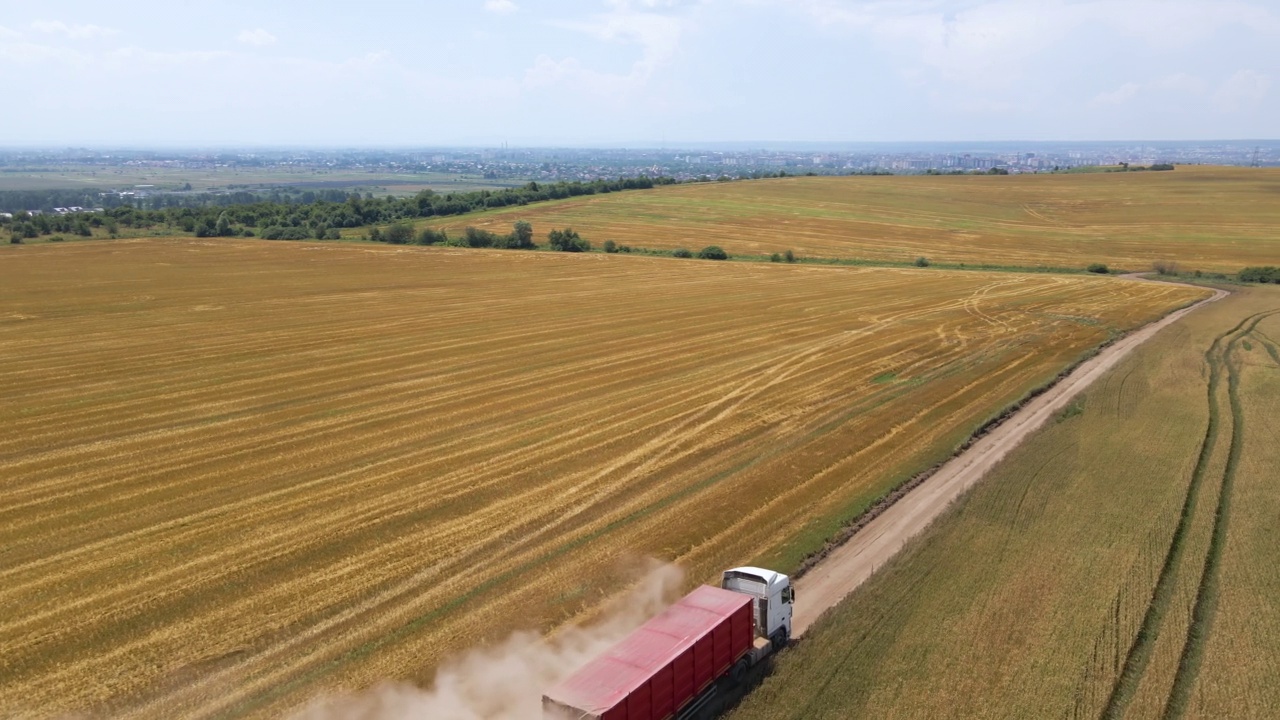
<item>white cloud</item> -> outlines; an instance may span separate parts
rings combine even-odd
[[[1115,90],[1098,94],[1090,102],[1091,105],[1098,106],[1117,106],[1125,103],[1137,96],[1142,87],[1139,83],[1127,82]]]
[[[486,0],[483,6],[486,11],[501,15],[507,15],[516,12],[519,8],[517,4],[511,0]]]
[[[53,64],[72,65],[83,67],[92,64],[92,58],[69,48],[61,48],[27,42],[10,43],[0,44],[0,61],[21,65],[35,64],[47,67]]]
[[[1085,0],[1078,2],[1066,0],[980,0],[973,2],[918,0],[856,2],[852,0],[786,0],[826,28],[862,31],[897,48],[913,48],[916,59],[946,79],[976,86],[1003,86],[1024,74],[1025,61],[1048,53],[1062,37],[1076,30],[1112,31],[1137,43],[1149,44],[1164,51],[1191,44],[1226,28],[1241,27],[1280,39],[1280,16],[1260,3],[1235,0]]]
[[[581,32],[602,41],[640,45],[641,57],[634,63],[631,75],[639,79],[647,79],[657,68],[670,62],[676,55],[686,19],[681,17],[653,12],[635,12],[627,2],[616,2],[614,12],[597,16],[587,21],[570,21],[553,23],[560,27]]]
[[[276,36],[261,28],[257,28],[250,30],[243,30],[238,34],[236,39],[243,44],[259,47],[264,47],[274,44],[277,40]]]
[[[40,32],[50,34],[61,34],[72,39],[90,39],[110,36],[119,33],[116,29],[91,24],[69,25],[61,21],[38,20],[31,23],[31,27]]]
[[[20,33],[4,26],[0,25],[0,39],[15,39],[20,37]]]
[[[171,66],[179,64],[202,63],[210,63],[216,61],[225,61],[235,56],[231,53],[224,51],[196,51],[162,52],[154,51],[132,46],[112,50],[102,55],[103,60],[120,63],[130,63],[135,67],[150,65],[155,66]]]
[[[1238,71],[1225,82],[1213,96],[1215,107],[1220,110],[1232,112],[1257,106],[1267,94],[1270,82],[1270,77],[1250,69]]]
[[[1204,79],[1198,76],[1185,73],[1176,73],[1158,79],[1153,85],[1158,89],[1181,95],[1203,95],[1207,88],[1207,84]]]

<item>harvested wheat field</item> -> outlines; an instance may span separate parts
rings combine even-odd
[[[1277,411],[1280,406],[1280,288],[1244,288],[1175,322],[1121,363],[1021,447],[938,522],[806,633],[803,643],[779,659],[777,672],[732,715],[733,720],[870,717],[901,718],[1266,718],[1280,716],[1280,605],[1280,569],[1275,561],[1280,495],[1276,493]]]
[[[525,628],[544,629],[584,614],[624,583],[636,557],[679,561],[697,582],[726,566],[754,561],[788,567],[893,484],[949,453],[973,428],[1109,337],[1203,296],[1200,290],[1100,278],[698,262],[661,258],[186,239],[14,247],[0,261],[0,598],[0,714],[41,717],[79,711],[117,716],[274,716],[320,692],[364,687],[384,677],[426,681],[442,655]]]
[[[909,263],[922,256],[936,263],[1082,269],[1090,263],[1104,263],[1115,269],[1150,270],[1155,262],[1172,263],[1187,271],[1237,272],[1244,266],[1275,265],[1280,251],[1280,169],[1179,166],[1175,171],[994,176],[896,176],[800,177],[720,183],[701,183],[584,197],[430,221],[456,235],[468,225],[505,233],[518,218],[532,222],[540,243],[550,229],[571,226],[597,247],[606,240],[646,248],[698,250],[708,245],[720,245],[731,254],[766,255],[791,249],[801,256]]]

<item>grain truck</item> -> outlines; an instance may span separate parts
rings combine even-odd
[[[696,717],[718,694],[741,684],[752,666],[787,644],[791,631],[792,606],[796,596],[787,575],[751,566],[724,571],[720,587],[700,586],[552,688],[542,696],[545,716],[575,720],[660,720]]]

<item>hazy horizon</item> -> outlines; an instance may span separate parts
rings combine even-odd
[[[1106,0],[1025,2],[968,0],[843,1],[839,0],[475,0],[450,4],[243,2],[177,8],[148,0],[122,5],[56,0],[43,3],[11,3],[0,16],[0,78],[13,100],[0,145],[9,148],[393,148],[446,147],[701,148],[724,143],[738,146],[1034,142],[1236,142],[1274,137],[1280,102],[1272,83],[1280,74],[1280,4],[1272,0]]]
[[[628,142],[578,144],[556,143],[518,145],[498,143],[492,144],[353,144],[349,143],[259,144],[60,144],[0,145],[0,152],[63,152],[83,150],[91,152],[285,152],[296,151],[333,152],[403,152],[465,150],[497,150],[504,147],[509,151],[527,150],[620,151],[625,150],[694,151],[819,151],[842,152],[878,151],[961,151],[975,149],[998,151],[1052,147],[1090,148],[1146,146],[1163,147],[1209,147],[1223,145],[1258,146],[1280,146],[1280,137],[1268,138],[1117,139],[1083,140],[1078,141],[999,139],[980,141],[963,140],[945,141],[928,140],[910,141],[798,141],[776,140],[728,141],[685,141],[664,143]]]

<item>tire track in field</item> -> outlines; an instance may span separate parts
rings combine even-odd
[[[1255,329],[1254,335],[1264,347],[1266,351],[1270,356],[1276,365],[1280,367],[1280,349],[1275,341],[1261,331]]]
[[[613,483],[630,481],[635,474],[646,471],[672,451],[680,443],[672,443],[673,438],[688,434],[689,424],[697,422],[692,435],[696,435],[707,426],[721,420],[752,397],[789,378],[802,367],[832,347],[848,341],[847,337],[837,336],[795,352],[773,365],[762,375],[753,375],[748,381],[702,407],[683,421],[616,462],[600,470],[589,481],[597,480],[640,458],[645,461]],[[269,650],[267,656],[286,652],[302,642],[313,638],[315,634],[388,603],[416,588],[417,577],[427,577],[420,573],[412,582],[399,584],[383,594],[367,599],[357,607],[345,610],[338,616],[327,620],[285,643]],[[265,677],[254,678],[259,693],[264,683],[289,683],[288,675],[297,672],[293,666],[279,665]],[[558,515],[547,528],[552,529],[569,521],[581,511],[591,508],[598,495],[607,493],[608,489],[595,491],[591,502],[584,503],[575,511]],[[548,549],[535,546],[518,553],[499,553],[524,567],[529,563],[528,553],[544,553]],[[224,704],[237,697],[244,701],[248,688],[221,699]],[[581,483],[569,489],[569,495],[575,495],[588,488]],[[679,452],[685,455],[696,447]],[[707,413],[715,413],[707,419]],[[228,668],[228,674],[236,668]]]
[[[1204,354],[1209,373],[1207,390],[1208,420],[1197,461],[1188,484],[1178,521],[1140,627],[1126,655],[1125,661],[1100,716],[1104,720],[1118,720],[1123,717],[1148,666],[1167,611],[1174,597],[1175,583],[1185,550],[1186,541],[1197,510],[1197,496],[1207,474],[1209,462],[1221,434],[1218,399],[1224,353],[1224,339],[1228,348],[1235,340],[1229,340],[1254,318],[1261,319],[1262,313],[1257,313],[1239,321],[1236,325],[1216,337]]]
[[[1214,522],[1188,629],[1177,671],[1162,714],[1163,720],[1176,720],[1185,714],[1202,663],[1205,644],[1210,633],[1216,612],[1221,578],[1221,563],[1227,536],[1234,479],[1243,449],[1244,427],[1244,411],[1239,395],[1241,363],[1232,361],[1232,353],[1237,343],[1254,330],[1261,321],[1280,312],[1273,309],[1254,316],[1247,328],[1233,337],[1222,352],[1221,361],[1227,370],[1227,392],[1232,419],[1232,433],[1214,516]]]
[[[745,467],[742,454],[731,457],[716,446],[723,441],[721,436],[756,439],[761,427],[801,434],[808,440],[814,427],[841,420],[841,410],[848,410],[849,387],[865,386],[882,364],[916,368],[921,362],[908,348],[885,348],[885,340],[899,340],[915,332],[919,340],[921,326],[929,325],[928,338],[932,338],[937,321],[932,318],[977,284],[960,291],[927,294],[934,303],[920,312],[920,298],[915,299],[915,312],[906,300],[887,297],[885,302],[869,303],[883,325],[873,337],[852,338],[846,346],[827,349],[800,359],[800,365],[790,369],[784,381],[771,385],[788,387],[787,399],[795,402],[785,413],[764,415],[758,405],[767,404],[761,397],[729,408],[729,416],[719,416],[726,406],[713,404],[718,392],[720,401],[729,388],[746,387],[749,394],[762,364],[786,356],[786,353],[774,351],[804,347],[826,338],[830,331],[849,333],[849,325],[839,318],[823,321],[822,331],[798,335],[791,329],[808,322],[807,316],[830,314],[834,309],[857,321],[852,324],[855,328],[866,319],[862,306],[831,307],[833,297],[841,297],[839,284],[834,295],[802,291],[783,296],[786,319],[773,326],[756,321],[754,332],[764,338],[782,338],[781,344],[769,345],[770,353],[726,352],[724,346],[741,344],[744,337],[713,331],[705,335],[709,341],[699,346],[679,342],[683,325],[696,321],[703,330],[724,330],[724,325],[707,322],[703,316],[721,312],[752,298],[738,288],[724,285],[718,296],[702,289],[706,282],[679,281],[673,284],[694,289],[719,303],[712,307],[671,311],[660,325],[646,326],[660,331],[607,337],[594,331],[585,335],[573,332],[574,345],[562,347],[577,364],[558,372],[542,373],[544,381],[556,381],[543,387],[541,394],[519,378],[506,376],[511,363],[522,364],[527,358],[503,357],[496,346],[502,343],[534,347],[541,346],[538,336],[502,328],[501,336],[490,336],[494,344],[488,345],[465,336],[465,330],[456,326],[445,331],[449,342],[470,346],[435,361],[455,371],[458,356],[489,357],[496,362],[477,369],[475,374],[452,374],[445,390],[456,389],[456,384],[475,383],[480,376],[495,382],[490,395],[477,399],[494,410],[525,412],[525,406],[536,406],[534,414],[515,415],[506,448],[502,437],[484,425],[493,418],[466,418],[453,407],[467,398],[460,396],[455,400],[434,404],[421,413],[427,415],[447,416],[454,427],[447,431],[424,434],[416,430],[408,440],[403,435],[397,441],[385,430],[413,417],[403,399],[412,393],[428,400],[421,385],[411,383],[384,384],[372,375],[383,375],[377,363],[366,363],[351,374],[350,353],[314,352],[302,336],[290,336],[288,333],[258,333],[259,326],[249,326],[245,337],[255,349],[289,347],[288,355],[270,358],[238,358],[233,351],[228,366],[234,369],[230,377],[247,381],[234,388],[235,395],[268,394],[272,403],[287,397],[274,397],[270,383],[253,383],[253,375],[273,366],[284,374],[292,374],[289,386],[303,385],[305,395],[315,397],[322,393],[313,383],[331,378],[305,375],[305,363],[332,361],[334,370],[354,382],[369,386],[368,403],[355,409],[353,416],[329,417],[324,411],[335,409],[334,405],[307,403],[297,412],[273,411],[263,424],[247,426],[242,434],[218,433],[220,438],[230,438],[228,448],[239,451],[257,442],[278,440],[280,428],[288,428],[300,421],[314,432],[317,448],[289,444],[289,439],[273,446],[288,455],[288,464],[272,474],[262,473],[259,483],[243,485],[244,494],[272,506],[235,505],[227,501],[240,498],[231,493],[202,495],[200,485],[221,474],[237,476],[247,468],[266,468],[262,460],[250,462],[252,455],[245,454],[219,466],[203,462],[213,456],[206,452],[197,465],[188,462],[203,450],[197,442],[184,442],[181,447],[164,447],[173,438],[161,435],[133,447],[159,456],[161,450],[172,450],[165,454],[162,464],[169,469],[159,470],[141,458],[134,460],[100,447],[69,469],[87,486],[103,469],[92,463],[93,455],[113,455],[119,460],[129,460],[129,469],[116,474],[113,480],[136,472],[151,473],[136,485],[121,488],[137,507],[126,515],[119,513],[130,531],[143,524],[162,525],[158,533],[132,535],[138,550],[155,556],[170,539],[180,538],[183,546],[209,542],[207,558],[198,557],[179,547],[171,566],[184,568],[188,573],[181,584],[171,577],[191,597],[161,595],[173,589],[156,581],[152,586],[132,585],[142,622],[181,616],[192,619],[192,627],[213,629],[218,640],[244,642],[242,635],[266,644],[236,654],[228,662],[245,671],[260,693],[271,684],[259,678],[280,668],[264,656],[257,663],[243,661],[298,631],[315,625],[315,634],[306,637],[317,641],[291,644],[290,648],[307,647],[306,658],[299,658],[297,673],[285,675],[286,682],[309,676],[311,670],[369,639],[365,631],[351,631],[350,621],[367,617],[374,629],[387,628],[406,638],[421,632],[414,619],[430,614],[431,618],[463,613],[446,607],[459,595],[487,598],[505,593],[497,590],[512,579],[537,570],[541,578],[547,569],[538,558],[559,557],[586,538],[629,536],[640,532],[648,522],[633,522],[644,517],[674,520],[667,508],[689,505],[688,499],[713,486],[691,481],[706,467],[682,460],[688,440],[682,440],[677,453],[670,453],[649,465],[664,477],[644,478],[645,473],[637,473],[635,486],[614,498],[598,498],[599,507],[608,513],[601,521],[582,528],[569,527],[562,536],[549,542],[526,540],[524,534],[538,527],[538,517],[522,518],[525,522],[515,528],[507,527],[517,513],[512,509],[535,507],[544,499],[564,493],[564,485],[594,471],[623,451],[667,428],[659,422],[692,422],[688,427],[717,418],[708,428],[705,448],[723,455],[714,459],[721,464],[702,474],[719,479]],[[57,641],[70,647],[65,637],[85,641],[87,650],[78,657],[61,647],[64,657],[47,670],[57,675],[31,676],[40,680],[28,687],[38,697],[58,697],[57,702],[109,692],[91,679],[119,676],[120,693],[141,686],[123,668],[129,668],[132,658],[158,654],[172,647],[172,633],[147,628],[126,653],[125,643],[109,643],[109,623],[130,620],[117,608],[77,608],[86,615],[101,609],[109,611],[97,614],[102,626],[67,630],[66,624],[56,622],[40,629],[40,633],[59,633]],[[467,568],[469,563],[479,570],[476,573],[452,573],[460,579],[439,591],[425,588],[422,575],[413,575],[426,567],[413,561],[397,534],[381,534],[376,524],[390,525],[394,530],[408,525],[415,506],[423,507],[422,492],[427,486],[419,483],[415,473],[435,479],[437,469],[442,472],[453,468],[430,468],[431,452],[436,452],[438,462],[466,463],[473,469],[450,476],[448,481],[430,489],[438,489],[449,498],[484,489],[510,475],[523,463],[538,462],[534,472],[523,475],[512,501],[472,513],[469,508],[465,519],[433,514],[427,533],[416,536],[450,562],[449,569]],[[121,554],[114,547],[100,547],[94,554],[74,559],[102,562],[93,575],[73,578],[41,596],[72,599],[89,593],[68,594],[73,586],[110,589],[123,586],[142,574],[122,563],[110,566],[114,554],[119,560]],[[243,628],[259,612],[285,606],[294,601],[292,595],[332,600],[323,611],[317,611],[296,621],[303,624],[278,633],[278,637],[262,638],[243,634]],[[441,335],[423,337],[401,317],[370,327],[361,337],[370,339],[370,352],[396,358],[390,364],[416,364],[423,353],[403,352],[407,348],[394,342],[377,343],[378,334],[408,336],[413,345],[429,352],[440,345]],[[1103,283],[1079,283],[1076,290],[1055,295],[1053,289],[1037,285],[1034,292],[1007,293],[1020,309],[1031,306],[1042,295],[1058,303],[1073,303],[1073,307],[1103,307],[1098,295],[1111,297],[1114,306],[1108,317],[1115,317],[1114,305],[1119,292],[1098,293]],[[593,404],[581,386],[560,379],[578,370],[611,378],[616,373],[644,381],[648,399],[642,404],[599,384]],[[332,519],[337,524],[347,523],[337,540],[352,541],[350,554],[333,563],[322,551],[324,543],[334,543],[336,532],[319,528],[315,533],[295,531],[293,536],[273,532],[280,523],[303,517],[301,510],[316,509],[306,514],[319,520]],[[113,408],[100,408],[105,404],[114,406],[120,398],[109,385],[92,385],[109,377],[92,363],[79,360],[72,374],[55,369],[49,376],[71,377],[74,382],[85,380],[94,396],[84,408],[102,415],[116,412]],[[257,587],[257,578],[277,569],[292,570],[283,564],[291,559],[282,554],[282,547],[302,548],[294,555],[307,558],[313,544],[327,563],[321,574],[288,575],[289,585]],[[48,403],[55,398],[61,404],[47,408],[41,418],[23,421],[31,428],[40,427],[45,417],[57,417],[59,413],[75,417],[81,405],[68,403],[76,398],[60,382],[51,392],[29,393],[29,390],[40,390],[30,379],[20,375],[26,383],[22,398],[34,397],[36,402]],[[647,360],[618,357],[602,360],[593,351],[606,346],[623,352],[630,341],[648,347],[651,343],[672,354],[666,363],[655,349]],[[227,524],[203,528],[203,534],[181,527],[195,516],[191,513],[214,504],[221,510]],[[124,388],[134,391],[127,401],[149,394],[167,397],[190,387],[166,382],[172,378],[143,378],[151,381],[144,389]],[[954,337],[979,341],[978,350],[988,340],[980,324],[960,310]],[[174,418],[148,417],[139,423],[104,423],[107,437],[130,434]],[[893,441],[896,447],[915,438],[931,439],[935,426],[951,420],[943,412],[928,417],[930,427],[909,429]],[[358,453],[354,460],[335,462],[333,455],[350,455],[355,445],[339,445],[343,434],[364,436],[370,451]],[[682,355],[712,356],[711,368],[700,368],[697,364],[672,369],[672,363],[683,361]],[[100,528],[78,527],[74,515],[59,515],[68,518],[63,527],[74,528],[80,536],[108,537]],[[901,276],[888,279],[865,278],[866,292],[873,293],[873,285],[887,290],[901,284]],[[849,276],[848,272],[804,269],[787,277]],[[605,323],[630,324],[625,308],[610,308]],[[331,317],[338,308],[332,304],[322,306],[307,299],[308,312]],[[548,413],[539,403],[549,399],[566,403],[565,416]],[[193,492],[193,502],[188,508],[170,502],[170,492]],[[320,484],[294,486],[293,492],[280,495],[269,494],[282,487],[282,481],[318,481]],[[973,393],[998,392],[1012,378],[1004,378],[973,389]],[[347,494],[360,500],[341,510],[343,493],[331,492],[334,483],[345,483]],[[557,292],[539,296],[544,301],[562,297],[589,299],[591,293]],[[556,463],[556,443],[547,438],[572,437],[559,454],[571,460]],[[50,542],[72,548],[63,533],[48,532],[53,525],[44,526]],[[218,570],[241,558],[246,563],[246,572],[233,574]],[[255,591],[236,598],[224,587],[229,581]],[[59,478],[49,477],[49,466],[68,459],[65,456],[39,467],[40,478],[56,482]],[[573,416],[584,418],[589,441],[574,431]],[[336,617],[333,623],[323,624],[323,620],[355,603],[357,613]],[[638,366],[656,362],[660,369],[650,376],[637,375]],[[227,337],[214,334],[216,353],[226,353]],[[497,291],[477,296],[489,306],[501,297]],[[200,325],[183,322],[179,333],[200,333]],[[150,484],[163,487],[159,495],[138,495]],[[520,407],[502,409],[498,401],[504,395]],[[168,374],[180,374],[185,367],[181,361],[168,366]],[[810,493],[812,497],[828,491],[830,481],[825,481]],[[307,323],[290,323],[297,333],[310,333]],[[669,380],[668,373],[680,373],[687,381],[684,385]],[[941,373],[938,378],[955,381],[945,368],[926,368]],[[946,353],[972,354],[972,350],[945,346]],[[637,408],[646,416],[639,424],[627,424],[622,419],[636,420]],[[193,354],[186,344],[175,348],[183,358]],[[60,363],[67,362],[66,345],[57,347]],[[1019,324],[1034,333],[1041,333],[1034,321]],[[235,538],[234,543],[218,542],[215,532]],[[804,416],[808,425],[794,427],[792,418]],[[155,348],[157,337],[140,344],[145,350]],[[424,375],[412,381],[423,384],[439,380]],[[68,624],[81,621],[77,612],[66,615]],[[91,682],[76,682],[75,664],[81,660],[79,677]],[[539,435],[534,426],[547,421],[545,435]],[[172,505],[158,508],[147,500],[157,499]],[[477,538],[463,536],[465,543],[455,537],[464,529]],[[103,498],[120,500],[114,487]],[[188,652],[178,654],[184,660],[201,660]],[[633,472],[634,466],[619,466],[617,473]],[[342,594],[327,592],[329,585],[342,587]],[[274,627],[278,618],[267,618],[261,624]],[[19,602],[33,601],[38,595],[27,593]],[[978,353],[977,358],[988,363],[991,353]],[[175,512],[178,525],[164,525]],[[198,597],[216,598],[198,607]],[[290,451],[311,453],[295,460]],[[103,436],[86,420],[85,426],[94,431],[93,437]],[[1078,337],[1056,326],[1060,336]],[[368,478],[349,475],[348,471],[368,473]],[[498,561],[485,571],[484,562],[497,558]],[[328,322],[315,323],[315,330],[331,326]],[[164,686],[153,688],[161,693],[176,689]],[[555,519],[555,513],[541,513],[542,519]],[[866,368],[865,378],[854,371],[858,367]],[[166,354],[159,351],[151,353],[158,361]],[[154,566],[160,571],[171,565],[163,562]],[[129,352],[124,344],[113,349],[118,352]],[[995,300],[1001,293],[989,294],[987,301]],[[27,542],[21,533],[13,536],[21,542]],[[24,646],[18,637],[18,650],[36,646]],[[210,391],[201,387],[195,394],[201,395]],[[337,295],[320,295],[327,302]],[[957,321],[944,314],[946,324]],[[906,323],[911,327],[893,327],[895,323]],[[181,480],[196,471],[188,483]],[[446,573],[443,565],[432,570]],[[311,506],[301,501],[309,495]],[[778,304],[766,308],[778,312]],[[635,527],[621,531],[629,522]],[[436,516],[444,520],[436,527]],[[218,606],[226,598],[226,609]],[[209,412],[224,413],[219,407]],[[48,492],[48,488],[36,492],[36,495]],[[473,520],[474,527],[462,527]],[[94,319],[85,319],[86,328]],[[385,590],[401,590],[384,595]],[[217,692],[206,696],[215,700]],[[724,420],[733,427],[722,427]],[[124,409],[123,414],[138,414]],[[179,462],[178,455],[189,457]],[[39,644],[48,647],[43,637]]]
[[[823,344],[826,345],[826,343]],[[803,355],[805,354],[800,354]]]
[[[801,359],[808,354],[811,360],[814,351],[826,350],[827,346],[833,346],[837,342],[843,341],[848,342],[849,338],[836,337],[829,341],[820,342],[818,346],[806,348],[795,355],[797,359]],[[787,375],[795,369],[779,368],[783,371],[783,375]],[[377,598],[379,605],[383,605],[383,601],[389,600],[389,598]],[[781,380],[777,378],[773,378],[769,384],[775,384]],[[261,684],[261,680],[255,680],[255,684]],[[804,363],[808,363],[809,359],[803,359]],[[518,555],[515,560],[521,560]],[[538,551],[538,547],[531,550]],[[501,554],[506,556],[506,553]]]

